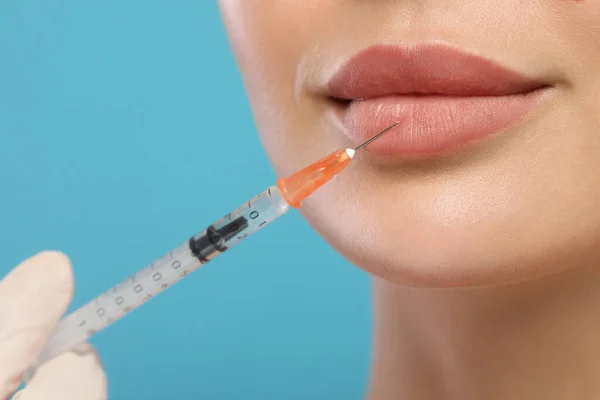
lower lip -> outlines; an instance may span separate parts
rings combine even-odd
[[[527,93],[501,96],[465,97],[435,96],[393,96],[353,101],[339,108],[339,116],[356,143],[364,142],[398,121],[400,123],[394,129],[369,145],[366,149],[372,153],[385,156],[414,155],[446,151],[486,137],[510,127],[521,120],[533,110],[548,90],[539,89]]]

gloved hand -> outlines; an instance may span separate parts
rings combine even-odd
[[[18,387],[26,370],[35,360],[56,325],[67,309],[73,294],[73,280],[70,260],[59,252],[43,252],[23,262],[0,281],[0,400],[8,399]],[[13,399],[26,400],[58,399],[63,400],[102,400],[107,398],[106,376],[93,348],[87,343],[76,349],[58,356],[39,366],[35,374],[23,390],[14,395]]]

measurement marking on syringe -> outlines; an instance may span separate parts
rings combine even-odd
[[[127,279],[112,287],[104,294],[74,312],[73,319],[68,318],[56,328],[55,336],[49,340],[44,353],[39,357],[41,362],[75,345],[80,341],[85,340],[107,327],[174,284],[214,258],[219,253],[211,250],[216,236],[210,236],[206,229],[187,240],[178,247],[168,251],[161,257],[155,259]],[[230,248],[239,241],[248,237],[287,211],[287,204],[276,192],[276,188],[271,188],[209,226],[220,234],[219,239],[224,241],[225,248]],[[209,255],[206,259],[198,257],[197,253]],[[192,247],[196,244],[197,248]]]

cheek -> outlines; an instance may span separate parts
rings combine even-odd
[[[244,76],[250,81],[256,80],[269,84],[293,84],[295,69],[300,59],[314,43],[319,43],[323,37],[323,29],[329,16],[329,4],[336,2],[329,0],[313,0],[293,1],[271,0],[245,1],[221,0],[220,4],[228,35]]]
[[[537,47],[547,49],[547,53],[554,57],[554,62],[560,65],[563,72],[574,85],[585,80],[589,79],[590,75],[597,76],[599,71],[597,67],[600,57],[600,2],[596,0],[559,0],[545,3],[541,8],[541,17],[538,24],[542,33],[535,33]]]
[[[240,0],[221,0],[220,4],[228,35],[234,52],[263,145],[278,175],[289,175],[310,162],[315,161],[315,149],[321,139],[312,119],[305,112],[304,105],[298,105],[297,92],[298,66],[302,64],[302,59],[327,37],[322,30],[329,25],[325,22],[330,18],[331,7],[340,1],[324,0],[305,0],[301,1],[273,0],[252,1]]]

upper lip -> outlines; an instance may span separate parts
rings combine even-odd
[[[379,45],[367,48],[354,56],[328,79],[325,88],[326,95],[333,99],[348,101],[369,98],[398,95],[486,96],[503,96],[530,92],[545,86],[543,82],[532,79],[492,61],[445,44],[433,43],[422,43],[407,47],[402,47],[387,45]]]

